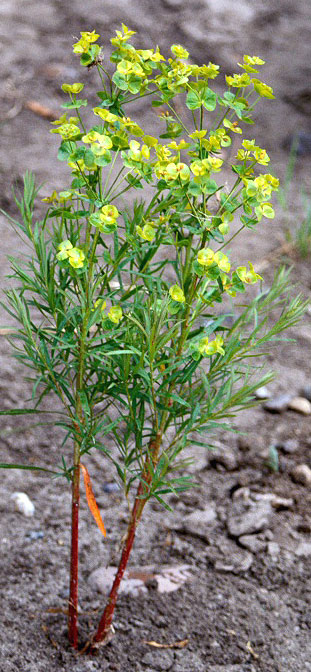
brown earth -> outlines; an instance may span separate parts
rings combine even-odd
[[[272,416],[260,407],[242,413],[235,422],[244,440],[233,434],[216,437],[231,458],[231,464],[196,453],[193,469],[199,487],[175,501],[176,511],[173,516],[151,503],[138,533],[132,561],[134,566],[189,564],[191,577],[177,592],[161,595],[150,584],[147,596],[121,596],[115,617],[116,637],[94,660],[76,656],[68,647],[66,635],[70,493],[66,483],[27,472],[3,471],[0,497],[1,587],[0,672],[112,671],[135,672],[171,671],[176,672],[306,672],[311,671],[311,646],[310,487],[294,483],[290,475],[295,464],[311,464],[310,417],[290,411]],[[105,45],[122,20],[134,30],[145,47],[158,42],[165,52],[173,41],[184,44],[197,62],[215,61],[229,73],[244,53],[257,54],[267,60],[267,81],[274,86],[278,100],[261,106],[257,116],[256,137],[271,153],[274,172],[284,179],[288,160],[287,140],[297,130],[303,134],[285,210],[278,206],[277,217],[232,249],[237,259],[252,259],[259,264],[283,243],[289,232],[293,236],[304,215],[301,189],[310,190],[310,116],[311,106],[310,69],[310,7],[308,1],[261,0],[257,2],[201,0],[123,1],[73,0],[70,4],[54,0],[2,0],[0,9],[1,62],[1,145],[0,150],[1,206],[14,212],[11,184],[19,181],[26,169],[34,169],[39,180],[47,181],[46,193],[64,186],[65,167],[56,160],[56,139],[48,133],[50,123],[26,107],[30,100],[57,111],[63,99],[60,86],[63,81],[80,81],[81,73],[71,53],[72,36],[94,27],[102,34]],[[127,508],[116,492],[108,494],[103,487],[114,480],[111,467],[104,465],[98,453],[87,459],[96,495],[107,526],[107,540],[103,540],[82,500],[80,568],[81,642],[96,625],[104,600],[88,583],[89,574],[100,565],[115,564]],[[59,428],[37,427],[18,419],[13,422],[1,419],[1,462],[57,464],[62,436]],[[252,535],[260,542],[258,551],[249,554],[228,532],[228,517],[236,505],[236,491],[248,487],[252,494],[273,493],[293,500],[291,507],[272,512],[267,529]],[[270,387],[272,394],[289,391],[296,395],[310,380],[311,314],[309,310],[300,326],[288,334],[297,341],[277,344],[266,362],[278,375]],[[13,408],[23,404],[30,393],[20,365],[12,360],[8,343],[0,335],[1,381],[1,408]],[[293,266],[292,279],[305,296],[311,296],[311,263],[292,253],[281,260]],[[1,216],[1,286],[9,269],[6,255],[20,251],[20,241]],[[202,510],[215,503],[216,518],[206,534],[184,524],[187,514]],[[25,491],[37,507],[34,518],[26,518],[14,511],[10,496],[15,491]],[[279,470],[273,474],[266,465],[268,448],[292,438],[298,443],[294,453],[279,449]],[[167,644],[189,639],[185,648],[157,649],[145,643],[151,640]],[[275,254],[264,270],[265,282],[268,287],[278,258]],[[1,309],[1,327],[9,325],[7,314]],[[138,103],[132,116],[145,116]],[[146,117],[145,126],[155,121]]]

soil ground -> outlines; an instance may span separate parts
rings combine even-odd
[[[78,672],[97,671],[148,672],[167,670],[176,672],[308,672],[311,668],[311,565],[310,560],[311,488],[294,483],[290,475],[295,464],[311,464],[310,417],[289,411],[271,416],[261,406],[240,414],[235,423],[242,435],[219,435],[217,439],[235,459],[230,468],[197,452],[193,470],[199,487],[179,498],[174,515],[169,515],[155,504],[150,504],[138,533],[131,563],[138,567],[189,564],[190,579],[176,592],[160,595],[150,583],[148,594],[135,597],[121,596],[115,618],[116,637],[95,659],[80,658],[68,648],[66,633],[70,491],[65,483],[28,472],[2,471],[0,500],[1,586],[0,672]],[[71,53],[72,38],[82,30],[97,28],[106,41],[122,20],[138,32],[138,38],[147,46],[158,42],[165,51],[173,41],[184,43],[197,61],[221,63],[227,73],[243,53],[257,53],[268,61],[269,82],[276,87],[277,102],[261,106],[257,116],[256,137],[272,155],[272,170],[284,180],[289,157],[286,142],[296,129],[305,135],[289,189],[286,208],[277,207],[277,219],[262,225],[259,232],[245,238],[232,250],[238,260],[251,259],[260,264],[283,243],[287,234],[293,236],[305,214],[300,190],[310,190],[310,157],[306,138],[310,137],[310,13],[309,2],[234,2],[234,13],[230,2],[166,0],[157,3],[120,0],[117,7],[114,2],[93,0],[64,3],[57,0],[2,0],[0,34],[4,49],[1,58],[1,143],[0,152],[1,206],[14,212],[11,184],[18,182],[26,169],[34,169],[39,181],[47,180],[46,193],[65,186],[63,166],[56,161],[56,137],[49,135],[49,122],[28,109],[31,99],[58,112],[63,98],[59,87],[63,81],[80,81],[81,73]],[[115,564],[126,517],[126,507],[117,492],[106,493],[104,485],[114,480],[109,466],[103,466],[101,455],[95,454],[87,460],[97,499],[107,525],[107,540],[102,539],[82,498],[80,566],[80,612],[81,642],[95,626],[105,599],[88,584],[90,573],[100,565]],[[267,530],[256,535],[261,543],[260,551],[249,554],[228,534],[227,520],[234,503],[234,493],[243,486],[253,493],[273,493],[293,500],[291,507],[273,513]],[[53,465],[58,462],[61,430],[1,419],[1,461]],[[302,323],[288,335],[297,341],[278,344],[266,361],[278,376],[269,387],[272,394],[289,391],[296,395],[310,380],[311,313],[307,312]],[[1,408],[13,408],[25,403],[30,390],[4,336],[0,336]],[[310,257],[304,260],[294,251],[288,256],[273,254],[264,271],[266,286],[272,282],[273,268],[280,261],[293,266],[292,281],[307,298],[311,295]],[[8,270],[7,254],[15,254],[21,245],[5,219],[1,217],[0,281],[3,288]],[[217,516],[207,536],[182,527],[187,514],[202,510],[214,502]],[[292,453],[279,451],[279,470],[273,474],[267,467],[265,454],[270,446],[295,438],[298,448]],[[25,491],[36,505],[35,517],[26,518],[14,511],[10,496],[15,491]],[[188,639],[185,648],[154,649],[147,641],[169,644]],[[1,326],[10,325],[6,313],[1,309]],[[138,104],[133,116],[145,116]],[[302,543],[306,551],[296,554]]]

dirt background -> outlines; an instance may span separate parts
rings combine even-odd
[[[93,671],[151,672],[155,670],[177,672],[300,672],[311,671],[311,486],[294,483],[291,474],[296,464],[311,465],[310,417],[290,411],[272,415],[260,407],[240,415],[236,425],[244,435],[218,436],[219,450],[213,456],[197,451],[193,469],[199,487],[175,502],[176,512],[170,515],[151,503],[138,534],[132,562],[135,567],[188,565],[190,577],[176,593],[159,594],[151,581],[146,593],[135,597],[121,596],[116,615],[116,638],[94,659],[79,658],[68,648],[66,637],[70,493],[64,482],[20,471],[2,471],[0,499],[1,589],[0,672],[84,672]],[[300,131],[299,153],[285,208],[278,205],[276,220],[260,225],[260,230],[239,242],[233,250],[237,258],[262,264],[273,251],[264,273],[267,286],[272,282],[273,266],[280,260],[274,252],[294,233],[304,217],[302,190],[310,194],[311,110],[311,8],[308,0],[235,0],[118,0],[74,0],[70,3],[56,0],[2,0],[0,8],[1,84],[0,113],[1,135],[0,157],[1,207],[14,211],[11,189],[28,168],[34,170],[39,180],[47,182],[46,193],[64,186],[65,167],[56,160],[57,139],[49,134],[49,123],[26,108],[31,99],[56,111],[63,100],[60,88],[62,81],[83,81],[85,77],[71,53],[71,45],[81,30],[97,29],[109,51],[109,38],[122,21],[137,31],[137,43],[146,47],[158,43],[166,54],[172,42],[185,44],[196,63],[215,61],[229,74],[244,53],[259,55],[267,61],[264,80],[275,88],[276,102],[262,104],[256,116],[256,138],[272,155],[271,170],[284,181],[288,162],[288,144],[295,131]],[[104,600],[88,580],[93,569],[115,563],[127,509],[116,491],[108,492],[114,476],[97,453],[87,460],[96,495],[109,532],[105,542],[92,521],[82,496],[80,566],[80,604],[81,642],[95,625]],[[53,465],[58,462],[61,432],[50,427],[33,427],[24,421],[1,419],[1,461]],[[291,335],[297,342],[279,344],[267,361],[278,377],[269,387],[272,395],[288,391],[294,396],[310,382],[311,311]],[[0,335],[1,409],[23,405],[30,391],[4,337]],[[251,552],[232,531],[232,517],[254,509],[258,524],[258,496],[269,493],[292,500],[291,504],[269,510],[265,524],[252,531]],[[1,215],[0,283],[3,288],[8,270],[7,254],[16,254],[22,245]],[[304,260],[293,252],[281,259],[293,265],[292,278],[306,297],[311,295],[310,257]],[[35,516],[28,519],[15,511],[9,496],[15,491],[26,492],[36,506]],[[266,464],[269,446],[279,444],[279,471],[273,474]],[[151,640],[165,644],[189,639],[185,648],[156,649],[145,643]],[[156,123],[138,103],[132,114],[148,125]],[[10,326],[6,313],[1,309],[0,326]]]

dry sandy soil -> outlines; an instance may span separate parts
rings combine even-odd
[[[131,563],[137,567],[189,565],[189,578],[175,593],[159,594],[151,581],[146,592],[135,597],[121,596],[115,619],[116,636],[97,658],[88,659],[75,655],[68,646],[66,636],[70,494],[65,483],[28,472],[3,471],[0,497],[1,589],[0,670],[4,672],[84,672],[93,671],[148,672],[167,670],[174,672],[306,672],[311,671],[311,486],[294,483],[290,475],[296,464],[311,465],[310,417],[291,411],[271,415],[260,406],[242,414],[235,422],[242,435],[217,436],[227,458],[218,450],[218,457],[197,453],[193,469],[199,487],[176,501],[176,512],[170,515],[151,503],[138,535]],[[229,73],[243,53],[257,54],[267,60],[266,79],[275,88],[277,99],[273,104],[262,105],[258,113],[256,137],[271,153],[273,171],[284,180],[288,158],[288,140],[297,129],[303,135],[285,210],[278,206],[276,219],[232,249],[237,259],[252,259],[260,264],[283,243],[289,231],[293,235],[303,216],[302,188],[310,193],[311,97],[310,75],[311,13],[309,1],[261,0],[254,2],[222,0],[118,0],[73,0],[67,3],[59,0],[1,0],[0,40],[3,44],[0,77],[2,92],[0,103],[1,144],[0,149],[1,207],[14,211],[11,184],[18,182],[26,169],[33,169],[48,193],[63,186],[64,167],[56,161],[56,139],[48,133],[50,122],[29,110],[28,101],[35,101],[58,112],[63,97],[60,88],[62,81],[80,81],[81,73],[71,53],[72,38],[81,30],[98,29],[107,48],[109,37],[122,21],[138,32],[138,40],[146,46],[159,43],[165,52],[173,41],[186,45],[196,62],[215,61]],[[120,537],[124,530],[126,508],[118,492],[107,492],[114,475],[98,454],[88,460],[97,498],[109,532],[104,542],[82,500],[80,570],[80,608],[81,642],[96,624],[104,599],[88,581],[96,567],[115,564]],[[2,462],[57,464],[61,431],[31,426],[22,420],[13,423],[2,417],[0,442]],[[270,388],[272,395],[289,390],[295,396],[310,380],[311,312],[307,312],[301,325],[288,335],[297,341],[275,346],[267,365],[278,374]],[[265,525],[253,531],[249,545],[232,532],[232,516],[242,505],[237,493],[258,503],[258,495],[273,494],[293,501],[270,511]],[[19,364],[13,361],[6,340],[0,335],[1,409],[23,405],[30,392]],[[1,216],[0,282],[3,287],[8,269],[7,254],[15,254],[20,244],[5,218]],[[311,263],[293,252],[281,260],[293,265],[292,278],[306,297],[311,295]],[[35,516],[29,519],[14,511],[10,496],[13,491],[26,491],[36,506]],[[279,470],[273,474],[266,464],[268,447],[279,444]],[[279,259],[274,253],[263,274],[268,287]],[[169,644],[187,639],[185,648],[152,648],[147,641]],[[1,310],[0,327],[9,325],[7,314]],[[141,119],[145,110],[138,105],[132,114]],[[210,517],[210,524],[202,524],[203,512]],[[186,518],[199,512],[198,518]]]

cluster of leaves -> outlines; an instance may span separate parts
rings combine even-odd
[[[253,401],[253,392],[263,381],[252,382],[249,358],[260,352],[265,343],[299,319],[304,307],[300,301],[287,302],[284,273],[277,277],[268,296],[261,292],[230,326],[215,307],[261,279],[251,264],[232,269],[229,258],[222,250],[241,229],[254,227],[263,217],[273,218],[274,212],[269,199],[278,186],[277,177],[257,171],[270,162],[267,153],[252,140],[243,139],[232,165],[233,183],[229,189],[214,178],[225,166],[224,153],[234,136],[243,134],[239,124],[252,124],[251,114],[259,97],[274,98],[271,88],[253,76],[264,62],[257,57],[244,56],[241,73],[227,78],[228,89],[219,97],[208,84],[218,75],[219,67],[211,63],[199,66],[189,63],[187,51],[180,45],[171,46],[172,57],[166,58],[157,49],[136,49],[129,41],[133,34],[125,25],[111,41],[114,49],[110,58],[116,69],[112,75],[102,66],[102,52],[96,32],[83,32],[74,47],[83,67],[96,67],[101,81],[99,104],[93,107],[94,124],[86,129],[82,114],[89,101],[80,97],[84,84],[64,84],[62,88],[71,97],[52,132],[60,135],[59,160],[67,162],[72,174],[70,188],[42,199],[49,205],[44,220],[35,223],[33,214],[36,189],[31,175],[26,175],[24,196],[16,199],[23,221],[15,223],[34,248],[32,257],[10,261],[19,287],[7,292],[10,309],[21,325],[14,343],[19,358],[33,370],[33,394],[37,405],[50,390],[58,396],[67,415],[61,422],[79,449],[79,456],[97,447],[113,460],[127,495],[136,480],[146,473],[146,458],[150,474],[148,496],[155,495],[162,503],[164,493],[188,488],[187,476],[172,476],[171,469],[180,465],[179,453],[189,442],[210,443],[207,433]],[[159,138],[148,134],[124,112],[126,105],[143,96],[152,96],[152,107],[162,107],[160,117],[166,126]],[[151,200],[136,202],[132,210],[120,207],[120,196],[130,190],[142,189],[147,182],[153,190]],[[281,316],[272,329],[265,330],[270,305],[281,306]],[[148,460],[154,436],[162,449]],[[63,462],[62,473],[70,479],[73,467]],[[106,437],[113,438],[118,450],[110,450]],[[169,427],[174,427],[173,439],[164,440]]]

